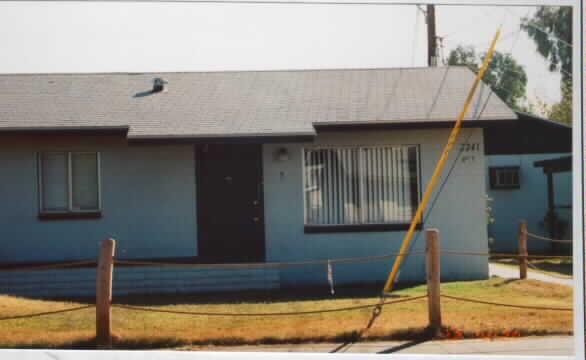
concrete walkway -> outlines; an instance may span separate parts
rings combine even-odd
[[[504,278],[519,278],[519,270],[508,266],[493,263],[489,263],[489,276],[498,276]],[[547,282],[555,283],[564,285],[573,286],[573,279],[564,279],[556,277],[546,275],[538,272],[532,271],[528,268],[528,278]]]
[[[574,338],[567,337],[533,337],[513,339],[483,340],[453,340],[424,342],[420,343],[414,342],[379,342],[348,344],[311,344],[289,345],[251,346],[221,347],[212,347],[190,348],[190,350],[209,351],[247,352],[295,352],[318,353],[368,353],[389,354],[393,353],[410,354],[482,354],[501,355],[574,356]]]

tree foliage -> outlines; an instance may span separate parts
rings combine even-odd
[[[531,17],[522,19],[521,27],[535,43],[537,46],[537,50],[544,58],[549,60],[550,64],[550,71],[555,71],[562,70],[562,77],[564,81],[570,80],[572,71],[572,7],[544,7],[539,8],[535,14]]]
[[[570,126],[572,125],[572,115],[573,111],[572,106],[572,99],[571,95],[572,91],[571,86],[572,82],[570,80],[563,82],[562,89],[562,98],[560,102],[553,105],[550,105],[538,98],[533,102],[529,102],[527,112],[536,113],[549,119],[552,120],[564,123]]]
[[[523,103],[526,98],[526,92],[527,76],[523,67],[517,63],[511,54],[495,51],[491,62],[484,76],[484,80],[501,99],[515,110],[525,110]],[[486,52],[478,55],[472,46],[459,46],[450,52],[447,61],[449,65],[463,65],[467,66],[476,73],[480,70],[480,65],[484,59]]]
[[[562,122],[571,125],[572,121],[572,15],[572,7],[540,7],[532,17],[522,19],[521,29],[524,30],[537,46],[537,52],[550,62],[549,71],[556,71],[561,70],[562,79],[560,84],[561,88],[562,98],[560,102],[551,106],[543,104],[538,105],[543,113],[550,119]]]

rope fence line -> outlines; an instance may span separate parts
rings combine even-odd
[[[197,312],[160,309],[120,304],[113,304],[109,300],[107,306],[134,311],[141,311],[146,312],[198,316],[255,317],[278,316],[294,316],[339,312],[375,308],[366,328],[362,330],[361,334],[368,330],[382,311],[383,306],[415,301],[426,298],[430,304],[435,301],[439,304],[440,297],[454,300],[488,305],[535,310],[572,311],[572,308],[565,308],[530,306],[499,303],[439,294],[435,300],[429,294],[386,302],[382,297],[378,303],[319,310],[283,312],[250,313],[228,312]],[[104,266],[104,272],[112,271],[114,264],[161,266],[184,266],[223,268],[278,267],[306,265],[333,264],[363,262],[374,260],[381,260],[406,254],[421,255],[429,253],[438,258],[440,254],[451,254],[481,256],[496,256],[516,258],[564,258],[564,256],[533,256],[503,253],[490,253],[447,250],[439,250],[437,246],[435,250],[419,251],[400,253],[392,253],[379,256],[360,257],[284,263],[221,264],[188,264],[147,261],[117,260],[113,258],[114,252],[109,256],[109,260],[100,258],[100,270],[105,262],[108,266]],[[97,261],[81,261],[47,265],[21,267],[1,270],[11,271],[47,269],[86,265],[97,265]],[[21,319],[83,310],[97,306],[92,304],[84,306],[61,310],[6,317],[0,317],[0,321],[5,320]]]
[[[383,260],[402,255],[424,255],[426,251],[415,251],[404,253],[393,253],[377,256],[347,258],[343,258],[328,260],[322,260],[280,263],[247,263],[225,264],[179,263],[161,262],[133,260],[122,260],[114,259],[114,264],[125,265],[150,266],[181,267],[225,268],[251,268],[274,267],[284,267],[308,265],[320,265],[367,262],[370,261]],[[33,270],[46,270],[79,266],[98,265],[96,260],[71,262],[45,265],[16,267],[6,268],[0,268],[0,272],[11,272]],[[511,253],[495,253],[473,252],[450,250],[441,250],[440,253],[462,255],[522,258],[524,257],[537,259],[542,258],[572,258],[572,256],[540,255],[527,255],[527,256]]]
[[[77,311],[94,307],[96,306],[92,304],[90,305],[89,305],[73,308],[61,310],[46,312],[37,313],[22,315],[7,317],[0,317],[0,321],[5,320],[9,320],[26,318],[39,317],[37,316],[51,315],[61,313]]]
[[[172,267],[194,267],[217,268],[252,268],[275,267],[286,267],[306,265],[324,265],[333,264],[352,263],[365,262],[377,260],[383,260],[402,255],[404,256],[409,254],[414,255],[424,255],[426,251],[414,251],[416,252],[404,253],[392,253],[384,255],[363,257],[343,258],[328,260],[303,261],[299,262],[271,263],[247,263],[225,264],[177,263],[156,262],[148,261],[120,260],[114,259],[114,264],[127,265],[159,266]]]
[[[19,266],[7,268],[0,268],[0,272],[13,272],[17,271],[40,270],[47,270],[51,269],[64,268],[76,266],[83,266],[90,265],[97,266],[97,260],[88,260],[86,261],[82,261],[70,262],[54,264],[43,265],[33,266]]]
[[[465,298],[446,295],[441,294],[441,297],[456,300],[467,302],[478,303],[482,304],[500,306],[518,308],[536,310],[544,310],[565,311],[573,311],[573,308],[564,308],[544,307],[517,305],[498,303],[478,300]]]
[[[110,306],[130,310],[140,311],[162,313],[168,313],[184,315],[207,316],[222,316],[243,317],[280,316],[308,315],[315,314],[337,312],[363,309],[408,302],[418,300],[423,298],[427,298],[427,294],[422,296],[407,298],[409,299],[404,299],[373,304],[361,305],[356,306],[331,309],[309,311],[293,312],[254,313],[225,313],[203,312],[197,312],[179,311],[163,309],[156,309],[119,304],[113,304]]]
[[[324,265],[333,264],[354,263],[383,260],[402,255],[424,255],[426,251],[415,251],[404,253],[392,253],[384,255],[363,257],[343,258],[328,260],[322,260],[280,263],[247,263],[225,264],[177,263],[163,262],[132,260],[122,260],[114,259],[114,264],[125,265],[150,266],[181,267],[223,268],[252,268],[275,267],[286,267],[308,265]],[[13,267],[7,268],[0,268],[0,272],[10,272],[34,270],[46,270],[64,268],[79,266],[97,265],[97,260],[88,260],[84,261],[79,261],[45,265]],[[450,250],[441,250],[440,253],[445,254],[450,254],[476,256],[506,257],[517,258],[532,258],[534,259],[547,258],[572,259],[572,256],[540,255],[527,255],[527,256],[511,253],[495,253],[473,252]],[[557,240],[561,242],[566,240]]]
[[[572,243],[572,240],[561,240],[553,239],[541,236],[530,232],[526,232],[527,235],[533,238],[538,240],[554,242],[565,243]]]

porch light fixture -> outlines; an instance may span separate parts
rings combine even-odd
[[[289,160],[289,154],[287,149],[283,147],[277,150],[276,155],[275,157],[277,161],[284,162]]]

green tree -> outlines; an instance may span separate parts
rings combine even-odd
[[[473,46],[465,46],[459,45],[457,48],[450,51],[447,61],[448,65],[465,65],[475,72],[479,71],[478,62],[478,57],[475,50]]]
[[[560,102],[551,106],[551,109],[547,115],[549,119],[565,123],[571,126],[572,124],[572,115],[573,111],[572,106],[572,80],[567,80],[562,82],[562,98]]]
[[[573,111],[572,106],[572,99],[571,95],[572,91],[571,84],[569,80],[562,83],[562,98],[560,102],[553,105],[549,105],[542,100],[538,98],[534,101],[530,102],[528,108],[527,112],[537,113],[551,120],[552,120],[564,123],[570,126],[572,125],[572,115]]]
[[[550,62],[549,71],[556,71],[561,70],[561,88],[562,98],[560,102],[551,106],[540,104],[539,106],[544,114],[550,119],[562,122],[571,125],[572,121],[572,15],[572,7],[540,7],[531,17],[522,19],[521,27],[536,44],[538,53]]]
[[[488,68],[483,79],[501,99],[515,110],[525,110],[523,103],[526,98],[526,92],[527,76],[523,67],[517,63],[511,54],[495,51],[491,63]],[[476,73],[479,71],[480,65],[487,53],[477,55],[475,49],[471,46],[459,46],[450,52],[447,61],[448,65],[463,65],[467,66]]]
[[[572,66],[572,7],[544,7],[539,8],[533,16],[528,18],[522,18],[521,27],[536,44],[538,53],[550,61],[550,71],[555,71],[562,70],[562,77],[564,81],[571,80]]]

